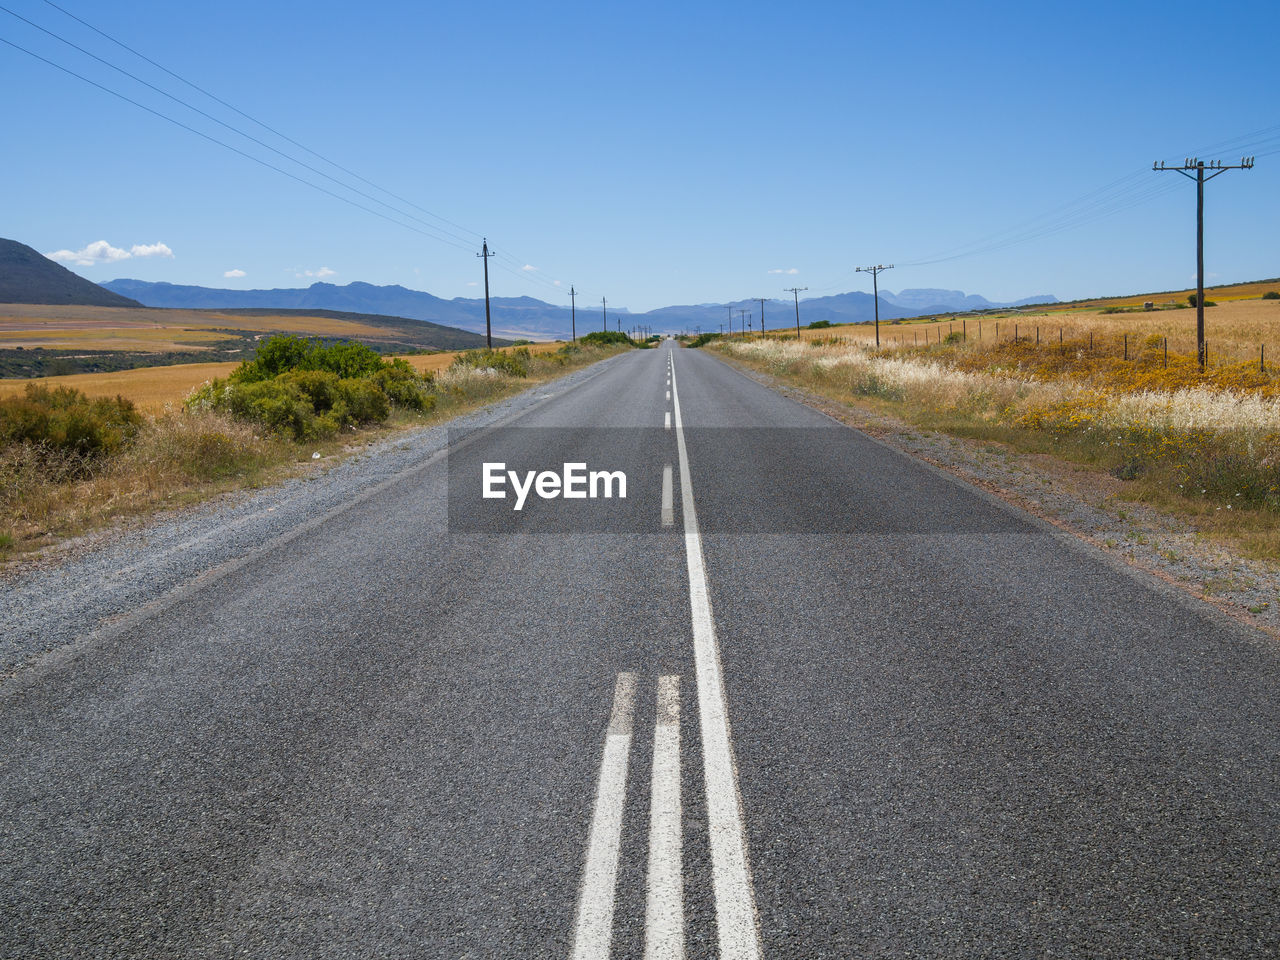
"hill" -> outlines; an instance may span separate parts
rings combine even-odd
[[[34,249],[17,241],[0,238],[0,303],[13,303],[126,307],[142,307],[141,303],[85,279],[42,255]]]

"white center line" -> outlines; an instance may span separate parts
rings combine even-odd
[[[665,399],[669,401],[671,400],[672,395],[671,390],[667,390],[666,393]]]
[[[670,429],[672,424],[671,421],[671,412],[667,410],[665,414],[664,425],[664,429]]]
[[[680,696],[678,676],[660,676],[658,686],[651,793],[650,831],[646,919],[645,960],[683,960],[685,955],[684,934],[681,821],[680,735],[679,724]]]
[[[663,467],[661,498],[661,520],[663,527],[672,526],[674,522],[672,465],[668,464]]]
[[[687,452],[678,397],[678,382],[673,369],[674,415],[681,479],[681,493],[690,593],[696,676],[708,812],[713,884],[721,960],[759,960],[761,949],[754,897],[718,647],[707,585],[706,571],[696,514]]]
[[[634,673],[620,673],[617,677],[609,726],[607,731],[581,889],[573,953],[574,960],[608,960],[610,949],[626,779],[631,742],[636,680]]]

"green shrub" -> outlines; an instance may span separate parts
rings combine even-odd
[[[952,331],[947,334],[944,339],[943,342],[947,344],[957,344],[964,341],[963,333],[958,331]]]
[[[594,331],[579,338],[580,343],[604,345],[618,344],[631,346],[633,342],[627,334],[620,331],[614,331]]]
[[[705,345],[721,338],[721,334],[717,333],[702,333],[687,343],[690,348],[699,348]]]
[[[393,403],[398,406],[424,412],[433,409],[436,397],[429,390],[430,379],[421,377],[404,359],[398,358],[383,366],[371,379]]]
[[[230,375],[232,380],[245,383],[268,380],[287,372],[298,370],[325,371],[336,374],[339,378],[371,377],[386,364],[379,354],[361,343],[346,341],[325,345],[322,341],[286,335],[272,337],[260,343],[254,359],[245,362]]]
[[[824,329],[832,326],[831,322],[827,320],[817,320],[819,321],[814,321],[807,324],[807,329]]]
[[[143,419],[131,401],[118,396],[114,398],[89,398],[79,390],[63,386],[52,388],[37,384],[27,384],[23,396],[0,399],[0,446],[25,443],[86,457],[108,456],[118,451],[136,436]]]
[[[1268,291],[1262,295],[1261,299],[1266,300],[1280,300],[1280,292],[1274,291]]]

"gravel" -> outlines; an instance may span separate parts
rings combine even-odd
[[[1189,523],[1146,506],[1120,499],[1121,481],[1053,458],[1020,454],[998,445],[913,428],[899,419],[840,404],[739,364],[732,364],[744,374],[918,458],[954,474],[1043,519],[1235,618],[1276,637],[1280,636],[1280,567],[1244,558],[1199,534]]]
[[[44,656],[159,599],[210,570],[246,557],[266,544],[335,509],[383,481],[417,467],[446,448],[450,429],[479,429],[516,415],[594,376],[616,357],[545,384],[536,385],[521,393],[444,424],[398,434],[342,458],[319,458],[304,475],[265,489],[240,491],[128,527],[115,527],[67,543],[34,564],[13,567],[0,575],[0,684]]]

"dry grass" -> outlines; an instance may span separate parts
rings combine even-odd
[[[196,331],[234,330],[249,332],[279,332],[338,338],[373,339],[396,336],[399,332],[371,324],[326,317],[262,315],[244,316],[196,310],[0,304],[0,340],[21,331],[53,338],[106,331],[167,331],[178,340],[186,339],[181,334]]]
[[[929,428],[964,436],[999,440],[1025,452],[1047,453],[1104,471],[1125,481],[1125,493],[1190,517],[1226,513],[1229,525],[1219,516],[1212,528],[1226,527],[1250,555],[1280,559],[1280,375],[1259,372],[1255,364],[1223,365],[1201,375],[1193,356],[1173,355],[1165,367],[1162,349],[1147,340],[1134,347],[1127,361],[1114,334],[1095,338],[1095,351],[1082,341],[1036,345],[1032,340],[971,342],[915,347],[887,346],[877,352],[864,336],[825,344],[783,340],[722,343],[718,348],[737,360],[840,401],[866,405]]]
[[[71,375],[30,379],[0,379],[0,396],[21,394],[27,383],[71,386],[93,397],[113,397],[118,395],[130,400],[143,412],[158,415],[169,409],[176,409],[193,390],[216,378],[224,378],[240,364],[233,361],[214,363],[143,367],[125,371]],[[435,373],[448,368],[458,356],[458,350],[407,356],[406,361],[421,373]],[[536,356],[557,350],[562,343],[537,343],[526,347]]]
[[[1106,314],[1096,309],[1058,310],[1050,313],[1004,312],[975,317],[953,319],[949,316],[898,322],[882,321],[879,327],[882,347],[915,347],[936,343],[952,333],[963,334],[967,340],[979,344],[1011,339],[1015,336],[1039,339],[1043,346],[1055,344],[1060,340],[1087,340],[1091,331],[1096,338],[1121,338],[1127,333],[1134,344],[1155,336],[1167,338],[1170,354],[1196,354],[1196,310],[1188,309]],[[1259,359],[1259,348],[1265,345],[1267,356],[1280,364],[1280,301],[1255,299],[1226,302],[1205,309],[1205,323],[1211,363],[1233,363]],[[802,330],[802,340],[820,342],[834,340],[865,344],[875,341],[874,324],[847,324],[819,330]]]
[[[20,443],[0,449],[0,560],[30,552],[57,541],[129,517],[203,499],[231,489],[259,485],[314,468],[313,451],[325,458],[343,456],[395,431],[443,422],[493,401],[613,355],[622,348],[584,348],[573,354],[547,356],[558,344],[534,346],[526,378],[517,378],[489,369],[466,367],[448,369],[456,353],[411,357],[436,364],[434,409],[427,413],[396,410],[387,424],[301,444],[267,434],[263,429],[210,410],[186,411],[180,402],[191,389],[216,376],[225,377],[237,363],[190,365],[44,379],[75,386],[94,395],[142,397],[140,407],[151,415],[135,441],[109,460],[91,463]],[[0,381],[0,391],[20,391],[28,381]]]
[[[28,383],[73,387],[92,397],[113,397],[118,395],[133,401],[141,411],[154,415],[179,407],[187,395],[207,381],[226,376],[240,364],[234,362],[228,362],[147,367],[115,372],[83,374],[29,379],[0,379],[0,396],[21,394]]]

